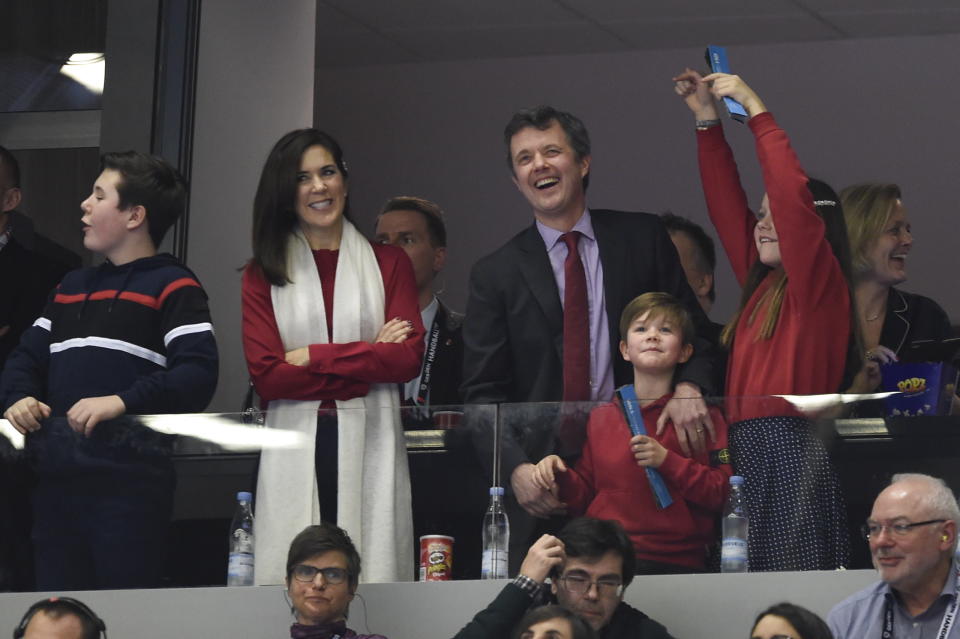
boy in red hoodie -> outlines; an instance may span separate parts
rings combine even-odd
[[[727,426],[718,408],[709,409],[716,434],[715,441],[708,441],[708,454],[685,457],[671,423],[658,434],[655,427],[663,408],[672,395],[674,370],[692,356],[694,331],[691,318],[681,303],[670,294],[654,292],[638,296],[622,311],[620,325],[622,357],[633,364],[636,406],[625,406],[618,391],[615,401],[597,407],[590,415],[583,454],[571,469],[556,455],[547,456],[536,465],[536,481],[545,489],[557,491],[571,516],[587,516],[620,521],[633,542],[637,557],[637,573],[653,574],[704,571],[707,551],[716,541],[716,521],[726,499],[731,471],[727,449]],[[662,480],[673,502],[660,508],[647,469],[654,469]],[[649,434],[632,435],[626,414],[626,408],[633,408]]]

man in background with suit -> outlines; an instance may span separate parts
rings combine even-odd
[[[446,231],[443,211],[433,202],[420,197],[400,196],[387,201],[377,218],[374,241],[400,246],[412,260],[418,290],[421,318],[426,329],[424,358],[419,376],[401,386],[402,420],[406,429],[453,427],[452,419],[458,417],[462,400],[459,390],[463,369],[462,315],[451,310],[439,299],[434,289],[437,276],[444,268],[447,252]],[[456,538],[457,553],[466,556],[479,556],[481,549],[477,526],[486,504],[486,480],[463,430],[451,428],[444,433],[445,456],[411,456],[415,536],[442,533]],[[458,579],[479,577],[478,564],[458,561],[454,566],[454,577]]]
[[[50,293],[66,272],[80,265],[78,257],[34,232],[31,220],[16,211],[22,200],[19,163],[10,151],[0,145],[0,370],[8,356],[19,342],[21,334],[39,317]],[[43,248],[54,247],[62,252],[62,256],[54,257],[40,250],[37,244],[41,244]]]
[[[664,212],[660,216],[677,250],[687,281],[704,312],[709,314],[716,299],[714,273],[716,266],[716,257],[714,241],[701,226],[686,218],[669,212]],[[712,343],[717,344],[724,325],[710,321],[710,333],[701,335]]]
[[[636,296],[649,291],[667,291],[682,300],[693,315],[698,332],[707,326],[707,319],[687,283],[675,249],[658,216],[587,208],[586,198],[591,162],[589,134],[580,119],[547,105],[516,112],[504,130],[508,166],[515,185],[533,209],[534,223],[472,267],[464,332],[465,360],[463,389],[466,403],[610,401],[617,386],[632,382],[630,366],[619,354],[618,318],[624,306]],[[670,418],[684,447],[704,448],[713,431],[702,397],[714,393],[712,349],[706,341],[697,340],[693,358],[680,369],[673,399],[665,406],[661,429]],[[503,481],[526,512],[541,519],[564,512],[564,507],[553,494],[537,487],[532,480],[534,466],[518,432],[505,426],[500,464]],[[489,427],[474,430],[478,454],[488,458],[494,445]]]
[[[31,220],[17,211],[22,201],[20,166],[14,155],[4,147],[0,146],[0,371],[9,355],[17,345],[23,332],[40,316],[50,293],[66,272],[79,265],[79,257],[34,232]],[[7,439],[0,438],[0,484],[5,488],[0,494],[0,591],[33,589],[32,550],[30,546],[30,501],[33,477],[23,457],[14,454]],[[61,253],[52,255],[44,250],[53,248]]]
[[[461,331],[463,315],[450,310],[434,293],[434,281],[443,268],[446,258],[446,232],[442,210],[437,204],[419,197],[402,196],[392,198],[384,205],[377,219],[374,241],[400,247],[407,253],[413,264],[419,299],[419,307],[423,324],[426,329],[424,358],[420,375],[404,385],[402,396],[404,405],[428,406],[455,405],[462,403],[459,391],[462,369],[463,349]]]

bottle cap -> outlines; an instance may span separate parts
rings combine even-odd
[[[252,493],[244,491],[236,493],[237,500],[243,502],[243,501],[250,502],[252,501]]]
[[[490,496],[504,496],[504,488],[499,486],[490,487],[489,492]]]
[[[731,476],[729,481],[731,485],[742,485],[744,482],[744,478],[741,476],[740,476],[735,475]]]

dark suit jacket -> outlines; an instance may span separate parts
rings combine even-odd
[[[433,366],[430,383],[429,402],[431,406],[449,405],[453,406],[463,404],[460,390],[463,368],[463,349],[462,326],[464,315],[451,310],[440,300],[436,317],[440,329],[437,347],[437,353]],[[428,332],[428,346],[432,327],[424,327]]]
[[[887,308],[879,342],[899,355],[906,352],[911,342],[918,340],[944,340],[954,336],[947,313],[933,300],[924,296],[910,293],[891,287],[888,294]]]
[[[560,297],[544,242],[534,224],[476,263],[471,272],[467,310],[463,326],[464,352],[464,399],[466,403],[559,402],[562,398],[562,310]],[[598,245],[603,272],[604,292],[616,386],[633,382],[632,366],[619,355],[619,318],[624,307],[638,295],[652,291],[667,291],[683,301],[691,313],[699,334],[706,334],[709,322],[686,281],[676,250],[658,215],[590,209],[591,218]],[[680,369],[678,380],[694,382],[702,388],[704,395],[714,394],[714,348],[705,340],[696,340],[694,357]],[[511,439],[512,435],[505,430],[501,477],[508,478],[517,464],[527,460],[524,452]],[[475,442],[482,457],[492,449],[488,434],[481,430]]]
[[[50,293],[69,269],[66,265],[55,262],[23,246],[14,235],[0,252],[0,329],[8,327],[5,333],[0,336],[0,370],[9,355],[19,342],[21,335],[41,314]]]

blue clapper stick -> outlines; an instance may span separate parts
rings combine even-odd
[[[635,389],[632,385],[624,385],[617,390],[632,436],[648,435],[640,411]],[[655,468],[644,467],[658,508],[662,510],[671,505],[673,500],[661,474]]]

